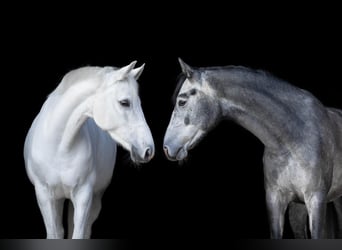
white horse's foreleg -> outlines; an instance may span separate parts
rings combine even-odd
[[[92,224],[94,223],[98,216],[100,212],[102,205],[102,198],[103,192],[94,195],[92,202],[92,205],[89,217],[89,223],[87,223],[85,231],[89,233],[89,239],[91,235]],[[69,224],[68,231],[69,229],[68,238],[72,238],[73,231],[74,225],[73,218],[74,214],[74,210],[72,202],[69,203],[68,220]]]
[[[64,199],[60,199],[58,200],[51,196],[52,192],[46,188],[42,186],[36,186],[35,190],[38,203],[40,210],[42,214],[47,234],[47,239],[60,239],[64,238],[64,230],[62,222],[62,218],[63,210]]]
[[[97,219],[102,207],[102,200],[103,192],[102,192],[95,195],[94,194],[93,200],[92,207],[91,209],[89,222],[87,226],[88,227],[87,231],[90,233],[91,233],[92,225],[95,221]]]
[[[77,192],[72,199],[72,200],[74,207],[74,229],[72,238],[75,239],[86,239],[90,238],[90,233],[88,225],[90,221],[91,215],[91,211],[93,200],[93,193],[92,188],[88,187],[82,187]]]
[[[284,218],[285,212],[289,202],[280,191],[266,190],[266,203],[268,211],[269,220],[270,226],[270,230],[271,238],[274,239],[281,239],[283,235],[284,222]]]

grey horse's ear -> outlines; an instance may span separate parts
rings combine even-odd
[[[191,78],[193,74],[194,70],[188,65],[180,58],[178,58],[178,60],[180,64],[182,71],[185,75],[187,78]]]
[[[130,64],[119,69],[119,74],[120,72],[121,78],[122,78],[126,77],[128,74],[134,67],[137,62],[138,61],[134,61],[130,63]]]
[[[141,66],[132,70],[133,75],[135,79],[135,80],[139,80],[138,79],[143,71],[144,69],[145,64],[142,64]]]

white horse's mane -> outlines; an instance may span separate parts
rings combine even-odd
[[[105,74],[114,71],[119,68],[107,66],[106,67],[90,66],[86,66],[81,68],[80,68],[73,70],[72,70],[65,75],[58,86],[57,87],[55,91],[57,93],[62,94],[73,85],[74,85],[86,80],[93,80],[94,84],[99,84],[101,83],[103,79],[102,78]]]

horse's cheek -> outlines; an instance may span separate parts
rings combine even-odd
[[[103,108],[105,107],[109,107],[108,105],[106,106],[106,99],[104,98],[99,98],[94,102],[93,113],[93,118],[98,126],[104,130],[108,130],[113,129],[114,125],[114,120],[109,118],[112,116],[107,115],[108,113],[109,112],[113,110],[108,110],[108,108]]]
[[[200,124],[201,129],[206,130],[208,130],[215,122],[217,118],[217,113],[215,109],[215,105],[214,105],[208,100],[204,98],[203,97],[200,101],[196,111],[192,113],[197,114],[196,116],[193,116],[193,124]]]

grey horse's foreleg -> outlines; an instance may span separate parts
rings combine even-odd
[[[269,220],[270,226],[270,237],[273,239],[281,239],[283,235],[284,223],[284,217],[286,209],[288,205],[289,201],[286,196],[284,196],[282,192],[278,191],[270,190],[266,190],[266,203],[268,211]]]
[[[326,218],[326,210],[327,204],[325,198],[321,193],[317,192],[318,193],[312,193],[309,197],[305,197],[305,203],[308,211],[309,219],[309,225],[312,239],[316,239],[323,238],[324,236],[324,230]]]
[[[294,235],[294,238],[299,239],[305,239],[309,238],[309,237],[307,229],[307,223],[308,215],[307,210],[305,204],[295,202],[291,202],[289,205],[289,214],[288,212],[290,226]]]
[[[326,217],[325,225],[324,230],[324,237],[332,239],[337,238],[342,238],[342,199],[338,199],[334,201],[327,204]],[[294,235],[294,238],[300,239],[309,238],[308,227],[307,228],[308,214],[305,204],[292,202],[289,206],[289,218],[290,226]]]
[[[336,230],[335,237],[341,239],[342,237],[342,197],[339,198],[333,201],[336,216],[336,220],[335,220],[337,225],[336,226]]]

